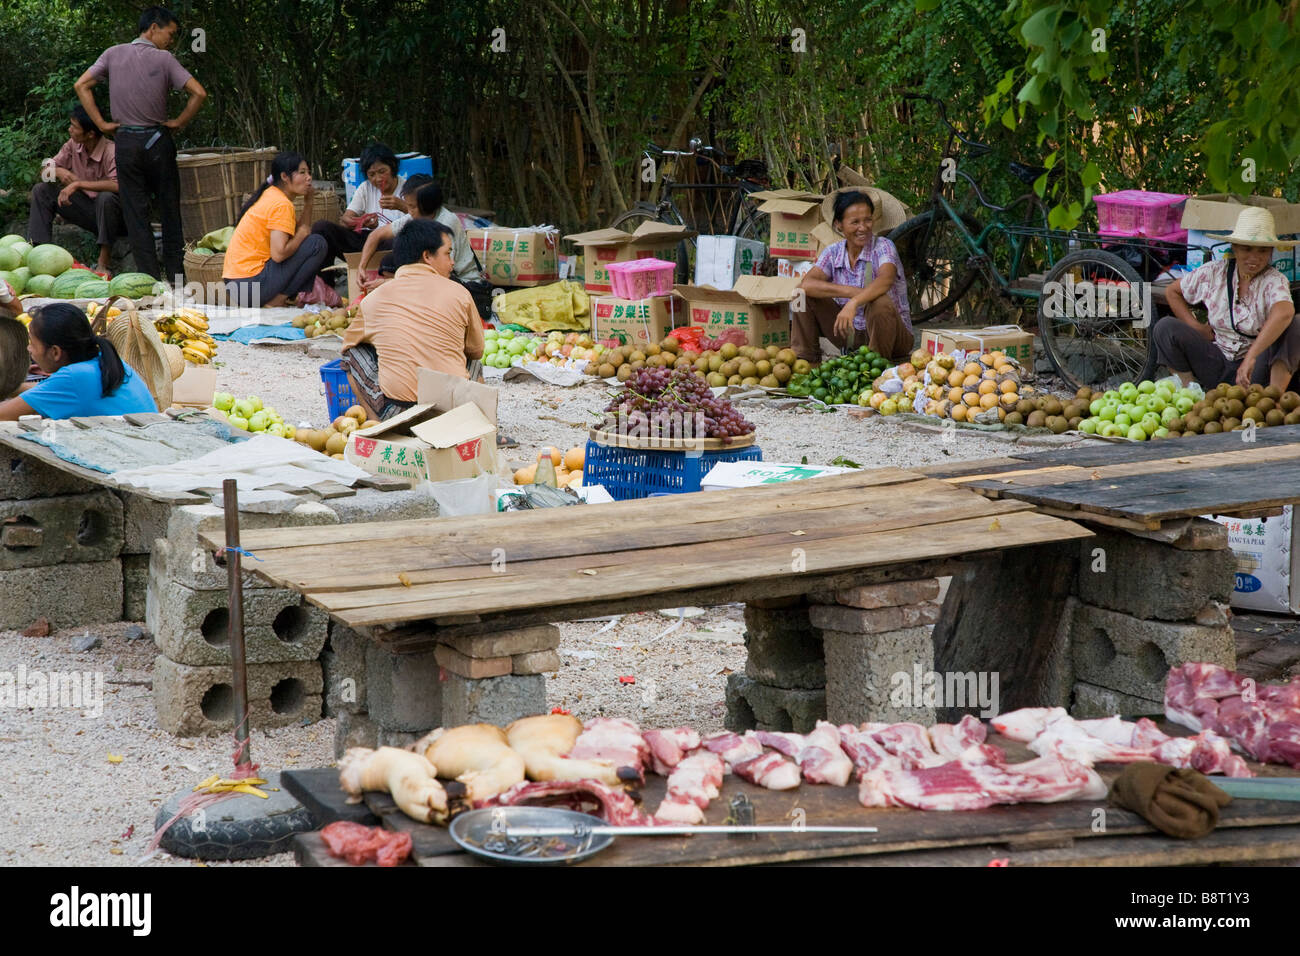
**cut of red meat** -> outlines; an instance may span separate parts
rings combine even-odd
[[[1286,764],[1300,770],[1300,679],[1293,679],[1289,684],[1256,686],[1252,680],[1218,665],[1191,663],[1170,670],[1166,685],[1166,715],[1172,720],[1195,729],[1205,729],[1227,737],[1236,748],[1261,761]],[[1225,757],[1218,761],[1222,765],[1242,770]],[[1203,761],[1210,762],[1212,758],[1207,750],[1200,755]]]
[[[645,825],[650,821],[625,792],[613,789],[599,781],[588,779],[577,781],[520,782],[494,797],[476,804],[476,808],[499,806],[533,805],[562,806],[582,812],[593,813],[613,826]]]
[[[389,867],[401,865],[410,855],[413,845],[410,833],[389,831],[377,826],[372,827],[346,821],[337,821],[324,827],[320,832],[330,854],[335,857],[345,859],[350,865],[359,866],[373,859],[379,866]]]

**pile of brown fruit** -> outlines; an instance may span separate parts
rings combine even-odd
[[[798,360],[792,349],[775,346],[739,346],[727,341],[717,350],[707,350],[698,353],[685,348],[674,338],[670,336],[657,343],[638,342],[612,349],[602,354],[599,359],[588,363],[587,371],[603,378],[614,378],[623,383],[642,368],[692,369],[697,377],[714,387],[730,385],[757,386],[776,388],[784,386],[796,371],[807,371],[808,363]]]
[[[1213,388],[1184,415],[1169,422],[1169,437],[1197,434],[1209,434],[1247,429],[1249,422],[1254,422],[1255,427],[1261,427],[1300,424],[1300,394],[1290,391],[1283,393],[1275,387],[1252,384],[1248,387],[1224,383]]]

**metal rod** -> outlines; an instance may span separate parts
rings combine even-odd
[[[228,572],[228,617],[235,719],[234,734],[236,742],[236,765],[252,764],[251,747],[249,739],[249,714],[242,591],[239,514],[237,496],[237,481],[226,478],[223,482],[223,502],[226,538],[225,554]]]
[[[630,836],[648,836],[720,834],[795,833],[801,832],[858,834],[879,832],[876,827],[830,826],[799,826],[787,825],[729,826],[625,826],[597,825],[588,827],[584,825],[570,826],[508,826],[502,835],[509,837],[531,838],[536,837],[561,837],[578,835],[578,830],[595,835]]]

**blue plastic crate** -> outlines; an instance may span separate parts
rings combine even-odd
[[[751,446],[742,449],[698,452],[633,449],[605,446],[589,440],[586,445],[583,478],[584,485],[602,485],[615,500],[639,499],[658,494],[673,494],[699,491],[703,478],[717,462],[763,461],[761,447]]]
[[[325,387],[327,406],[329,417],[332,420],[344,415],[347,409],[357,404],[345,372],[341,366],[341,359],[336,359],[320,367],[321,377]]]

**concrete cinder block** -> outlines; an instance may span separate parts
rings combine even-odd
[[[326,649],[321,655],[325,692],[325,711],[327,717],[347,713],[363,713],[367,711],[366,650],[369,642],[350,628],[331,620],[329,624],[329,637]]]
[[[197,590],[227,587],[228,571],[224,565],[217,565],[211,552],[198,541],[201,533],[212,533],[224,540],[224,511],[213,505],[190,505],[171,509],[166,531],[167,547],[163,555],[157,557],[153,565],[164,578]],[[240,513],[241,530],[338,524],[338,516],[327,506],[318,502],[302,502],[286,512],[277,514]],[[245,587],[263,587],[268,585],[249,570],[244,573]],[[243,558],[241,567],[255,570],[257,565],[255,559]]]
[[[1227,549],[1186,550],[1128,535],[1099,531],[1096,537],[1080,542],[1079,597],[1086,603],[1146,619],[1173,621],[1191,620],[1208,604],[1214,601],[1227,603],[1235,586],[1236,561],[1233,552]]]
[[[545,676],[539,675],[510,675],[478,680],[468,679],[447,671],[441,690],[443,707],[441,722],[430,725],[429,730],[440,725],[450,727],[470,723],[488,723],[503,727],[516,719],[545,712],[546,706]]]
[[[126,621],[144,621],[146,617],[150,554],[125,554],[121,557],[123,577],[123,608],[122,619]]]
[[[323,503],[335,513],[340,523],[387,521],[402,521],[438,517],[437,503],[425,489],[419,487],[385,492],[367,488],[358,488],[355,495],[329,499]]]
[[[160,654],[155,660],[153,677],[155,704],[160,728],[178,736],[193,736],[231,731],[236,723],[230,667],[205,667],[180,664]],[[315,660],[251,665],[246,669],[251,729],[264,729],[294,725],[320,718],[322,681],[320,665]]]
[[[415,732],[427,731],[443,725],[443,686],[440,680],[441,669],[433,652],[398,656],[372,644],[365,648],[367,701],[369,713],[378,725],[386,729]]]
[[[470,679],[482,679],[506,675],[512,672],[513,661],[512,657],[480,658],[469,657],[446,645],[437,645],[435,649],[435,657],[440,666],[453,673]]]
[[[174,661],[195,666],[214,666],[229,662],[229,625],[228,592],[224,590],[197,591],[178,584],[162,582],[150,575],[145,620],[160,650]],[[319,657],[327,636],[328,617],[321,609],[305,605],[297,592],[284,589],[255,589],[243,594],[245,650],[248,663],[272,663],[286,661],[314,661]]]
[[[354,747],[378,748],[379,727],[365,712],[357,714],[343,713],[338,715],[335,734],[335,757],[340,760],[348,749]]]
[[[0,575],[0,630],[25,629],[42,616],[56,628],[120,621],[123,609],[123,582],[121,560],[115,560],[9,570]]]
[[[900,606],[888,606],[875,609],[866,609],[836,605],[812,605],[809,616],[813,626],[825,630],[862,634],[876,634],[936,623],[941,609],[935,602]]]
[[[820,631],[810,625],[808,605],[795,605],[779,609],[769,609],[747,606],[744,613],[746,625],[745,642],[748,653],[745,675],[760,684],[774,687],[815,690],[825,686],[825,665]]]
[[[101,490],[90,494],[0,501],[0,572],[24,567],[44,567],[68,563],[88,563],[113,559],[121,553],[123,540],[123,511],[121,503],[111,492]]]
[[[377,737],[377,745],[381,747],[395,747],[401,749],[410,749],[412,744],[425,736],[424,732],[397,731],[379,727]]]
[[[1227,624],[1213,627],[1143,619],[1081,603],[1075,611],[1071,629],[1071,644],[1075,679],[1149,700],[1162,700],[1166,676],[1170,668],[1191,662],[1218,664],[1231,669],[1235,666],[1236,650],[1232,627]],[[1200,554],[1217,552],[1186,552]]]
[[[0,501],[66,495],[94,493],[99,486],[6,447],[0,450]]]
[[[495,632],[481,636],[438,638],[441,642],[469,658],[497,658],[557,649],[560,641],[560,631],[555,625],[546,624],[509,631]]]
[[[212,554],[197,548],[177,549],[165,538],[157,538],[154,542],[152,553],[149,557],[149,577],[158,581],[160,587],[166,588],[174,584],[201,591],[224,589],[228,587],[228,568],[216,564]],[[248,569],[255,562],[243,560],[241,577],[243,589],[269,588],[272,584]]]
[[[895,582],[844,589],[836,592],[837,603],[855,608],[874,609],[918,604],[935,601],[939,598],[940,584],[937,578]]]
[[[1115,715],[1131,719],[1144,716],[1157,717],[1164,714],[1163,700],[1149,700],[1083,682],[1077,682],[1074,686],[1069,713],[1077,719],[1103,718]]]
[[[935,722],[934,707],[918,705],[913,693],[900,693],[900,688],[910,692],[917,665],[923,675],[934,670],[934,655],[931,629],[924,625],[868,635],[831,630],[823,631],[827,679],[826,691],[827,719],[836,724],[872,721],[914,721],[928,726]],[[906,676],[906,682],[896,678],[900,674]]]
[[[557,651],[553,650],[542,650],[523,654],[515,655],[511,658],[512,662],[512,673],[519,675],[542,674],[557,672],[561,666],[561,660]]]
[[[177,505],[152,499],[125,491],[118,490],[114,492],[123,504],[124,534],[122,554],[150,554],[155,539],[166,536],[171,513]]]
[[[818,720],[827,718],[827,693],[820,689],[795,689],[772,687],[760,683],[740,674],[730,674],[728,678],[725,692],[726,708],[725,726],[732,731],[758,730],[803,733],[811,732]]]

